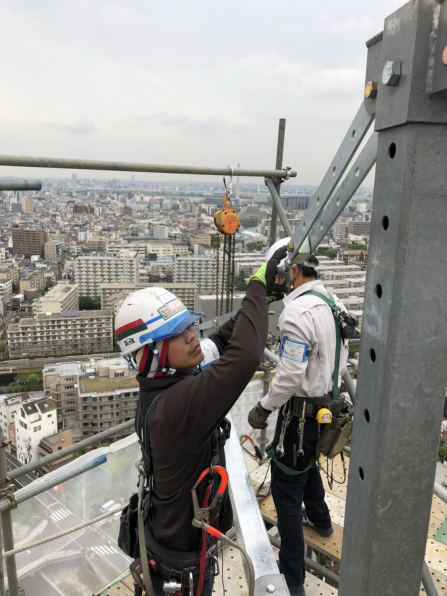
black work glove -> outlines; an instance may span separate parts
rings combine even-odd
[[[282,300],[284,297],[284,292],[287,292],[288,287],[284,284],[276,284],[277,268],[282,259],[284,259],[287,255],[286,244],[278,249],[274,253],[267,263],[265,274],[267,295],[267,299],[269,303],[276,300]]]
[[[252,409],[249,413],[248,417],[248,421],[252,428],[257,429],[263,429],[268,426],[266,422],[267,418],[271,413],[271,411],[267,410],[258,402]]]

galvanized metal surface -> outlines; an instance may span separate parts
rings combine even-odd
[[[47,481],[44,480],[40,485],[30,487],[24,487],[15,492],[14,495],[17,505],[43,492],[83,473],[105,463],[107,459],[106,455],[101,455],[74,469]],[[10,503],[6,500],[0,501],[0,512],[4,512],[10,510]],[[5,546],[5,550],[13,550],[13,546],[10,548]]]
[[[442,61],[442,50],[437,48],[434,56],[432,48],[437,40],[447,39],[444,23],[439,22],[439,34],[437,14],[441,8],[438,0],[413,0],[400,8],[385,20],[385,24],[380,63],[380,73],[382,73],[385,64],[398,58],[402,61],[402,75],[396,87],[389,87],[383,84],[380,76],[377,98],[375,130],[379,131],[409,122],[447,123],[447,98],[436,95],[430,96],[426,85],[435,86],[435,76],[442,88],[444,77]],[[445,2],[442,9],[445,16]]]
[[[332,193],[341,179],[349,164],[355,152],[360,145],[373,121],[374,116],[367,113],[362,103],[337,152],[319,187],[315,193],[299,225],[293,234],[292,239],[295,248],[293,257],[297,254],[300,248],[309,234],[310,230],[321,213]]]
[[[255,583],[255,596],[264,596],[269,593],[273,593],[277,596],[288,596],[290,593],[286,583],[283,575],[278,573],[270,576],[263,576],[257,579]],[[267,589],[269,586],[269,590]]]
[[[427,93],[441,93],[447,91],[447,5],[445,1],[434,8],[434,21],[432,29],[428,74],[427,81]]]
[[[1,526],[3,537],[3,547],[0,540],[0,552],[3,552],[2,548],[6,550],[12,550],[14,547],[14,541],[12,521],[11,511],[9,509],[1,512]],[[19,589],[17,575],[16,561],[15,556],[6,559],[6,569],[8,581],[8,587],[10,596],[19,596]],[[5,437],[3,429],[0,429],[0,477],[3,481],[8,475],[6,455],[6,444],[3,444]],[[3,557],[2,555],[1,584],[2,595],[5,593],[5,585],[3,571]]]
[[[278,214],[287,236],[292,236],[292,230],[287,218],[284,208],[280,200],[277,190],[276,186],[272,179],[268,179],[266,183],[272,199],[273,203],[273,208],[276,211],[275,218]]]
[[[39,469],[64,457],[91,445],[99,443],[134,428],[134,419],[127,421],[100,433],[93,435],[59,451],[42,458],[39,458],[25,465],[17,467],[9,472],[9,476],[12,480],[35,470]]]
[[[422,575],[422,582],[427,596],[438,596],[438,593],[436,589],[430,572],[424,560]]]
[[[265,576],[274,576],[279,579],[278,567],[274,558],[270,543],[248,472],[237,436],[233,428],[230,438],[227,442],[225,448],[227,466],[230,482],[229,487],[234,516],[234,524],[236,529],[237,541],[246,550],[252,561],[256,580]],[[231,415],[227,414],[228,419],[232,422]],[[266,583],[273,583],[271,580]]]
[[[185,174],[229,176],[230,172],[229,167],[204,167],[158,164],[149,164],[128,162],[105,161],[62,158],[41,157],[6,155],[0,155],[0,166],[52,168],[73,169],[107,171],[120,171],[139,172]],[[296,177],[296,171],[288,171],[281,169],[238,169],[237,175],[245,177]]]
[[[439,434],[447,381],[447,260],[445,250],[445,235],[447,127],[421,124],[408,125],[380,132],[362,334],[349,479],[340,591],[343,596],[354,594],[383,596],[392,593],[416,596],[419,592],[435,474]]]
[[[286,120],[280,118],[279,123],[277,150],[275,167],[277,170],[281,170],[283,166],[283,157],[285,136],[285,132]],[[272,217],[270,233],[270,246],[276,242],[277,236],[277,209],[273,203],[272,210]],[[277,193],[280,194],[280,182],[276,186]]]
[[[23,179],[21,180],[0,180],[0,191],[16,191],[27,190],[40,191],[42,188],[42,181],[35,179]]]
[[[378,141],[377,132],[373,134],[356,160],[340,186],[332,196],[327,205],[324,211],[314,224],[309,236],[309,242],[312,252],[316,249],[323,238],[336,220],[341,214],[376,162]]]

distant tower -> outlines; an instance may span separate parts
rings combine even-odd
[[[239,197],[240,183],[240,178],[241,177],[237,176],[236,183],[236,199],[239,200],[240,196]],[[237,168],[239,171],[240,167],[240,164],[237,164]]]
[[[72,182],[75,183],[77,182],[77,175],[78,174],[74,173],[72,175]]]
[[[131,182],[135,182],[136,179],[134,174],[132,174],[131,177]]]

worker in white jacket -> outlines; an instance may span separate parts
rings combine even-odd
[[[321,281],[317,280],[317,257],[310,255],[291,268],[291,293],[284,298],[284,309],[279,320],[280,339],[281,343],[280,358],[270,392],[251,410],[248,419],[253,428],[265,428],[267,418],[274,411],[280,408],[273,444],[270,453],[272,460],[272,493],[278,517],[278,528],[281,537],[280,568],[285,577],[292,596],[305,595],[304,582],[305,575],[302,502],[305,506],[304,521],[325,537],[333,533],[329,511],[324,499],[324,488],[316,463],[316,448],[319,438],[319,425],[316,419],[317,413],[322,407],[331,409],[333,398],[333,387],[338,388],[347,365],[347,346],[339,339],[339,351],[336,350],[336,333],[333,311],[323,299],[307,292],[315,292],[330,298]],[[336,352],[339,357],[337,383],[333,382],[336,367]],[[347,310],[335,296],[335,304],[342,310]]]

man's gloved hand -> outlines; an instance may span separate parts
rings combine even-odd
[[[283,292],[287,290],[286,286],[276,283],[277,268],[282,259],[287,257],[286,244],[275,251],[271,258],[258,269],[255,274],[250,277],[249,280],[255,278],[262,282],[266,286],[267,292],[267,299],[269,303],[275,300],[282,299],[284,296]]]
[[[267,410],[258,402],[252,409],[249,413],[248,417],[248,421],[252,428],[257,429],[263,429],[267,427],[266,421],[268,417],[271,413],[271,411]]]

